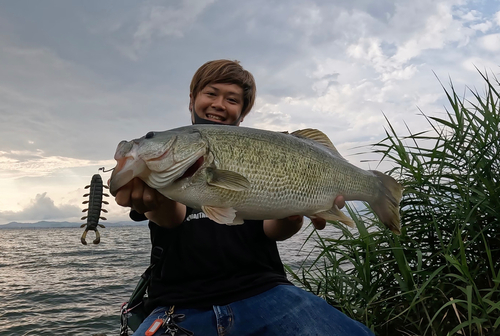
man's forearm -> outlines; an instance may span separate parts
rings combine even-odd
[[[269,220],[264,220],[264,232],[268,238],[278,241],[285,240],[291,237],[295,234],[301,229],[303,222],[303,216],[292,216],[283,219]]]
[[[151,221],[155,223],[160,226],[168,228],[174,228],[182,223],[186,214],[186,207],[182,204],[169,200],[160,206],[156,210],[147,212],[144,215]]]

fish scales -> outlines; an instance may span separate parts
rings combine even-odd
[[[215,154],[215,162],[219,168],[237,172],[248,178],[253,188],[242,193],[232,193],[237,197],[236,201],[245,201],[249,208],[260,206],[271,209],[282,207],[294,208],[299,212],[311,206],[322,206],[322,211],[330,208],[336,195],[348,192],[353,193],[364,193],[370,185],[366,178],[373,178],[372,174],[362,171],[352,171],[346,162],[335,158],[324,149],[319,146],[311,146],[306,142],[292,136],[279,133],[267,133],[263,135],[250,129],[243,129],[248,132],[237,133],[209,132],[204,134],[210,144],[211,151]],[[354,177],[346,172],[357,173]],[[295,150],[290,153],[290,147]],[[229,196],[229,192],[223,196]]]
[[[311,195],[312,186],[303,179],[298,179],[293,172],[301,169],[303,165],[314,166],[314,162],[307,163],[306,160],[294,161],[285,159],[291,155],[284,146],[276,146],[270,150],[270,139],[254,138],[248,134],[243,137],[231,135],[220,135],[211,139],[211,134],[207,134],[207,138],[212,147],[214,153],[226,153],[222,156],[216,157],[216,163],[220,163],[220,168],[240,173],[250,181],[251,189],[240,193],[233,193],[238,203],[245,201],[247,208],[260,207],[266,209],[274,209],[280,207],[297,207],[298,202],[303,203],[307,200],[306,195]],[[317,193],[313,199],[307,199],[313,204],[326,193]],[[314,175],[314,170],[308,168]],[[226,148],[232,148],[228,152]],[[321,183],[316,177],[317,183]]]
[[[126,182],[123,162],[133,158],[144,163],[130,163],[130,171],[141,171],[135,175],[166,196],[194,208],[202,208],[215,221],[227,224],[239,224],[244,219],[262,219],[283,218],[293,215],[318,216],[330,220],[339,220],[349,225],[354,223],[334,206],[334,199],[340,194],[347,200],[367,201],[379,216],[395,233],[399,233],[399,203],[402,193],[402,186],[387,175],[374,171],[366,171],[349,163],[339,154],[326,136],[318,130],[303,130],[288,134],[241,127],[217,125],[194,125],[163,132],[157,132],[152,136],[121,143],[118,147],[115,157],[119,163],[111,179],[112,193]],[[190,176],[183,175],[193,167],[197,168]],[[202,157],[202,164],[198,166],[193,162],[199,162]]]

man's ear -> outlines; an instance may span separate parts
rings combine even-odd
[[[238,120],[238,124],[237,122],[236,126],[239,126],[242,121],[243,123],[244,117],[242,117]]]

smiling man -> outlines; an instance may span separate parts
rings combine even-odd
[[[212,120],[218,123],[234,125],[238,125],[243,120],[242,109],[244,99],[243,98],[243,92],[242,88],[235,84],[213,83],[206,86],[196,94],[196,99],[193,99],[193,93],[190,94],[190,111],[194,110],[197,113],[192,113],[192,121],[194,125],[199,118],[208,120]]]
[[[183,328],[197,335],[351,335],[373,335],[367,327],[349,318],[320,298],[295,286],[288,281],[277,248],[276,241],[287,239],[299,231],[303,222],[303,216],[266,220],[246,220],[243,225],[228,226],[215,223],[202,212],[168,199],[136,178],[116,192],[116,203],[133,208],[131,217],[137,218],[136,211],[148,218],[153,250],[157,261],[152,271],[146,307],[151,313],[138,328],[134,335],[158,336],[170,328]],[[193,124],[218,124],[238,126],[251,109],[255,100],[256,89],[253,76],[236,62],[225,60],[207,62],[196,72],[191,82],[189,107]],[[325,219],[318,218],[312,223],[321,230],[325,225]],[[345,201],[339,196],[334,203],[339,207],[343,207]],[[176,318],[173,314],[184,314],[184,319]]]

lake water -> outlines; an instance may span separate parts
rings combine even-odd
[[[149,263],[150,244],[148,227],[143,226],[119,227],[101,229],[101,243],[97,245],[91,244],[84,246],[79,242],[83,229],[42,229],[0,230],[0,336],[48,335],[77,335],[88,336],[99,333],[104,333],[108,336],[119,335],[120,325],[120,307],[123,302],[127,301],[140,276]],[[314,246],[314,242],[310,241],[300,250],[311,229],[305,229],[285,242],[280,242],[279,247],[283,262],[295,268],[301,264]],[[333,237],[337,233],[333,227],[327,227],[321,235]],[[94,238],[94,233],[90,232],[86,241],[91,242]]]

